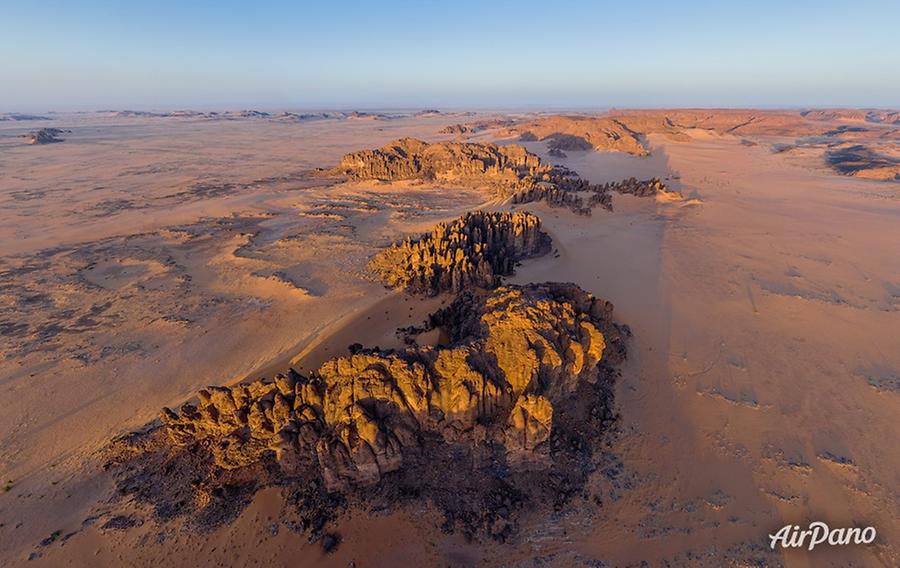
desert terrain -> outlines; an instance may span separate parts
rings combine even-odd
[[[0,564],[14,566],[222,566],[900,566],[900,453],[896,426],[900,411],[900,149],[900,116],[896,111],[680,109],[566,115],[514,112],[96,112],[0,117],[0,425]],[[329,417],[328,400],[312,403],[298,386],[317,379],[352,390],[363,371],[340,363],[368,357],[380,364],[453,355],[458,350],[489,353],[495,359],[465,372],[480,386],[477,411],[444,400],[442,414],[459,413],[457,431],[436,430],[428,412],[410,412],[411,425],[378,407],[378,430],[400,441],[369,440],[371,460],[335,444],[343,427],[363,432],[372,416]],[[298,478],[285,477],[284,452],[250,442],[220,453],[221,404],[210,404],[198,390],[243,384],[253,396],[290,400],[289,422],[317,412],[313,444],[330,444]],[[559,352],[552,376],[568,385],[560,394],[551,383],[489,393],[493,375],[512,376],[506,355],[535,349],[514,343],[522,333],[557,346],[574,336],[585,353]],[[768,536],[789,522],[803,526],[817,519],[835,526],[875,526],[879,535],[872,545],[771,551]],[[489,469],[483,436],[503,438],[508,468]],[[596,403],[602,418],[558,424],[547,417],[581,416],[573,398]],[[426,365],[429,405],[454,376]],[[585,447],[547,449],[561,429]],[[460,460],[431,435],[471,450]],[[210,448],[210,464],[192,462],[194,447]],[[292,368],[289,387],[264,381]],[[511,414],[496,425],[485,401]],[[497,166],[489,171],[459,169],[483,159]],[[502,482],[502,504],[483,487]],[[195,417],[186,402],[217,415]],[[539,286],[547,282],[572,283],[564,289]],[[412,390],[398,387],[413,410]],[[160,421],[163,406],[177,411]]]

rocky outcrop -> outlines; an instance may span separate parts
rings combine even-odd
[[[379,149],[361,151],[345,155],[341,160],[340,165],[329,173],[345,175],[353,179],[390,181],[407,180],[427,180],[487,185],[496,188],[500,194],[511,192],[551,171],[552,167],[541,163],[540,158],[517,145],[498,146],[493,144],[447,142],[430,144],[410,137],[393,142]]]
[[[272,116],[270,113],[262,111],[250,109],[251,110],[242,110],[237,112],[237,116],[244,118],[269,118]]]
[[[619,182],[610,182],[603,184],[591,184],[573,174],[564,174],[562,168],[557,168],[556,184],[541,183],[515,194],[511,198],[512,203],[521,204],[542,201],[553,207],[565,207],[580,215],[591,215],[593,207],[601,207],[608,210],[612,209],[611,192],[634,195],[640,197],[651,197],[659,193],[669,192],[667,186],[658,177],[640,181],[633,177]]]
[[[499,284],[501,276],[512,274],[515,263],[519,260],[549,252],[550,238],[541,229],[540,219],[533,214],[522,212],[489,212],[477,211],[465,215],[449,223],[441,223],[432,230],[416,239],[407,239],[391,246],[380,253],[370,262],[369,267],[389,287],[401,288],[411,292],[432,295],[445,291],[456,292],[470,286],[493,288]]]
[[[626,184],[593,185],[581,178],[574,171],[542,162],[539,157],[519,145],[498,146],[493,144],[446,142],[429,144],[409,137],[391,143],[380,149],[363,151],[345,155],[338,167],[324,172],[329,175],[340,175],[359,180],[426,180],[440,183],[484,186],[493,190],[498,199],[511,199],[515,203],[542,201],[553,207],[567,207],[580,214],[590,215],[592,208],[598,206],[611,209],[610,190],[641,194]],[[584,138],[554,135],[552,139],[568,148],[583,148]],[[653,185],[648,182],[636,182],[645,185],[643,194],[650,195],[650,185],[662,191],[666,188],[660,183]],[[578,194],[583,192],[591,193],[586,197]]]
[[[470,133],[476,131],[468,126],[461,124],[454,124],[446,127],[440,130],[439,133],[444,134],[449,134],[462,135]]]
[[[552,148],[548,150],[548,156],[558,158],[566,158],[568,157],[566,153],[561,150],[557,148]]]
[[[523,204],[535,202],[543,202],[552,207],[565,207],[580,215],[591,216],[593,206],[600,206],[608,210],[612,210],[612,200],[609,194],[598,189],[594,191],[590,189],[591,185],[584,182],[584,191],[590,191],[590,196],[587,202],[579,193],[579,190],[572,185],[567,186],[565,190],[554,184],[538,184],[533,187],[516,193],[511,198],[512,204]]]
[[[660,193],[668,192],[667,186],[658,178],[651,178],[647,180],[639,180],[635,177],[631,177],[622,181],[608,184],[604,184],[608,191],[612,191],[623,194],[630,194],[639,197],[650,197]]]
[[[63,142],[64,140],[58,137],[68,131],[57,128],[44,128],[28,134],[24,136],[27,144],[37,145],[44,144]]]
[[[593,145],[585,137],[569,134],[554,133],[545,138],[549,152],[555,151],[559,152],[570,151],[588,151],[593,149]]]
[[[556,115],[521,122],[501,129],[499,133],[502,136],[517,136],[522,141],[548,141],[548,146],[561,151],[570,150],[583,150],[618,151],[640,156],[649,155],[638,133],[616,119],[609,117],[579,116],[560,116]]]
[[[431,326],[441,327],[451,339],[447,347],[416,347],[401,352],[366,350],[328,361],[308,377],[295,372],[232,387],[210,387],[198,393],[198,404],[184,404],[179,414],[165,408],[161,416],[171,441],[178,446],[195,445],[210,451],[217,466],[226,470],[245,467],[272,456],[287,475],[311,468],[318,470],[330,490],[375,484],[386,474],[403,468],[408,455],[417,454],[425,438],[471,447],[485,442],[503,447],[509,464],[541,467],[550,457],[548,441],[555,426],[557,414],[582,383],[595,383],[603,378],[598,362],[618,363],[624,356],[623,337],[611,320],[612,306],[571,284],[544,283],[461,293],[449,306],[431,316]]]

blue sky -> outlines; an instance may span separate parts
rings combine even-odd
[[[0,0],[0,112],[112,108],[332,108],[477,107],[600,108],[610,106],[900,106],[900,1],[749,2],[565,1],[346,2],[110,1]]]

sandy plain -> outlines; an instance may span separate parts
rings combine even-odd
[[[752,146],[739,137],[692,129],[685,140],[650,134],[648,158],[609,152],[570,152],[561,162],[593,182],[660,176],[684,199],[614,197],[614,210],[586,218],[538,204],[521,206],[540,215],[558,253],[523,263],[512,282],[571,281],[616,305],[616,318],[635,332],[615,400],[622,420],[612,445],[615,473],[597,478],[591,491],[607,496],[602,506],[577,502],[529,527],[511,544],[469,542],[436,529],[427,506],[380,514],[358,512],[342,517],[335,528],[343,541],[331,555],[278,522],[285,503],[275,489],[259,492],[237,520],[203,535],[179,525],[159,526],[135,509],[133,526],[118,528],[106,521],[122,513],[109,499],[111,481],[97,465],[97,452],[115,435],[147,425],[164,405],[177,406],[206,384],[224,384],[294,364],[311,368],[352,342],[389,345],[395,326],[418,322],[442,300],[421,301],[387,291],[365,275],[365,262],[381,245],[477,207],[510,208],[476,189],[442,188],[425,184],[335,183],[308,175],[309,169],[334,165],[342,154],[409,135],[429,140],[449,139],[437,132],[460,118],[435,116],[366,121],[327,120],[284,124],[270,121],[119,118],[72,114],[52,123],[72,130],[64,144],[24,147],[16,137],[32,125],[0,125],[0,276],[2,351],[0,370],[0,475],[9,488],[0,497],[0,562],[11,565],[219,565],[573,565],[896,566],[900,561],[900,457],[896,425],[900,412],[900,283],[900,184],[839,176],[810,151],[771,152],[788,137],[756,136]],[[876,545],[770,552],[766,535],[788,523],[804,524],[821,519],[834,526],[876,525],[879,536]],[[527,147],[547,158],[543,142],[527,142]]]

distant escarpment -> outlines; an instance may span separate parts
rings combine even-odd
[[[495,126],[500,136],[519,136],[520,140],[547,140],[549,149],[572,150],[584,148],[605,151],[617,151],[645,157],[650,152],[646,144],[647,135],[658,134],[674,140],[688,141],[692,139],[691,131],[700,130],[722,134],[745,135],[814,135],[824,132],[823,124],[806,118],[798,112],[782,111],[762,111],[743,109],[663,109],[659,110],[615,110],[599,116],[583,115],[552,115],[518,122],[511,126]]]
[[[516,261],[546,253],[550,248],[550,237],[541,230],[540,218],[527,212],[491,212],[476,211],[465,215],[449,223],[438,224],[432,231],[414,239],[409,238],[382,251],[369,263],[369,268],[382,279],[387,286],[404,289],[410,292],[431,295],[446,291],[457,292],[468,286],[492,288],[499,284],[501,276],[512,274]]]
[[[492,291],[464,291],[447,307],[431,315],[427,328],[439,328],[448,339],[446,346],[410,348],[399,352],[365,349],[329,361],[308,376],[292,371],[270,380],[200,390],[197,404],[184,404],[179,412],[163,409],[163,427],[119,440],[110,450],[110,466],[118,472],[120,492],[156,506],[161,517],[191,514],[207,519],[228,517],[259,487],[276,484],[292,489],[302,528],[317,531],[344,506],[361,503],[376,510],[398,506],[405,500],[429,500],[445,514],[445,527],[504,540],[514,533],[515,519],[524,504],[558,506],[580,492],[587,475],[597,467],[603,435],[614,418],[611,405],[614,365],[624,360],[627,331],[611,322],[612,306],[571,284],[548,283],[502,287]]]
[[[332,175],[343,175],[355,180],[421,180],[439,183],[483,186],[492,190],[496,197],[503,199],[514,198],[516,203],[543,201],[552,206],[569,208],[580,214],[590,215],[593,207],[600,206],[611,210],[611,199],[607,192],[626,187],[621,184],[594,185],[579,177],[577,173],[566,168],[543,163],[538,156],[515,144],[498,146],[494,144],[447,142],[429,144],[415,139],[407,138],[395,141],[379,149],[362,151],[344,155],[338,167],[323,172]],[[554,138],[566,147],[577,147],[579,143],[566,137]],[[652,187],[665,192],[664,184],[646,182],[648,189]],[[587,192],[591,194],[586,200],[579,192]]]
[[[51,117],[47,116],[39,115],[35,115],[20,113],[0,113],[0,121],[28,121],[47,120],[51,120]]]
[[[593,149],[603,151],[618,151],[640,156],[649,155],[648,141],[653,136],[660,136],[676,141],[685,142],[710,136],[741,136],[745,146],[758,142],[747,137],[796,137],[795,143],[788,145],[781,143],[774,145],[777,151],[798,147],[823,149],[824,162],[839,174],[890,182],[900,179],[900,170],[897,146],[900,112],[894,110],[858,109],[765,110],[743,109],[656,109],[652,110],[613,110],[601,115],[553,115],[522,119],[488,122],[485,127],[506,138],[516,137],[523,142],[545,141],[550,157],[567,158],[566,152]],[[572,197],[561,196],[569,204]],[[557,191],[550,190],[549,195],[558,195]]]
[[[591,148],[601,151],[618,151],[640,156],[648,155],[647,138],[651,135],[660,135],[673,140],[689,141],[702,131],[723,135],[752,136],[828,136],[836,122],[853,123],[855,130],[868,136],[878,136],[893,125],[900,124],[900,113],[894,110],[825,109],[800,111],[781,110],[727,109],[655,109],[651,110],[613,110],[600,115],[553,115],[510,121],[495,121],[486,123],[486,129],[494,129],[500,137],[517,137],[522,141],[546,141],[549,149],[557,155],[562,152],[584,148]]]

